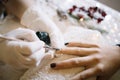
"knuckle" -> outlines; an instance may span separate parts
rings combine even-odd
[[[29,53],[32,53],[32,51],[27,45],[25,50]]]
[[[101,56],[94,56],[93,60],[96,62],[100,62],[101,60]]]
[[[97,71],[101,73],[104,72],[104,65],[103,64],[99,64],[97,67]]]
[[[29,46],[24,46],[26,47],[21,48],[21,51],[25,54],[23,55],[28,56],[32,54],[32,51]]]
[[[99,53],[100,51],[101,50],[96,48],[95,51],[95,53]]]
[[[79,53],[84,51],[81,49],[77,49],[76,48],[75,53]]]
[[[71,64],[75,65],[79,64],[79,60],[77,59],[73,59],[75,60],[71,60]]]

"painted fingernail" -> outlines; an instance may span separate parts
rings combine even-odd
[[[50,66],[51,68],[55,68],[56,67],[56,63],[51,63]]]
[[[54,50],[58,51],[61,50],[57,48]]]
[[[65,45],[68,45],[70,43],[65,43]]]

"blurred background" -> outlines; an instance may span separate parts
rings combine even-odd
[[[120,0],[96,0],[114,9],[120,12]]]

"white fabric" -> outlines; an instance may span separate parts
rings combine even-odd
[[[47,14],[43,12],[39,6],[37,6],[37,4],[34,6],[33,6],[27,10],[25,12],[22,17],[21,21],[21,25],[22,24],[27,27],[30,28],[34,29],[32,28],[37,27],[39,32],[40,31],[48,32],[50,37],[52,47],[53,46],[54,47],[61,48],[64,44],[64,39],[63,39],[61,31],[57,28],[56,24],[48,17],[50,16],[47,16]]]

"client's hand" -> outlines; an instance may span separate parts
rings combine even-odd
[[[106,45],[107,44],[103,45],[87,44],[80,43],[74,42],[70,42],[72,43],[67,43],[67,47],[62,49],[56,52],[59,53],[68,54],[81,56],[83,57],[78,57],[69,59],[64,61],[61,61],[56,63],[52,63],[51,66],[51,67],[55,69],[59,69],[75,67],[79,67],[84,66],[86,69],[78,74],[71,79],[76,80],[84,80],[94,76],[98,76],[97,80],[108,80],[120,67],[120,48],[116,46]]]
[[[46,55],[45,52],[44,47],[43,49],[44,43],[38,39],[34,31],[27,29],[19,28],[17,29],[12,31],[6,34],[5,35],[5,36],[17,39],[21,39],[19,40],[0,40],[0,60],[5,63],[10,65],[15,68],[25,69],[29,68],[33,66],[37,66],[40,62],[42,58]]]

